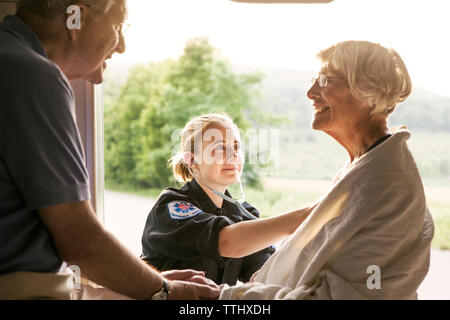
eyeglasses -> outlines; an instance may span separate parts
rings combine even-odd
[[[316,82],[317,81],[320,87],[323,88],[327,86],[328,84],[328,79],[339,78],[344,78],[342,77],[332,77],[328,76],[324,73],[319,73],[318,77],[313,77],[311,80],[311,81],[314,85]]]
[[[113,22],[110,16],[108,14],[107,17],[110,20],[113,27],[119,38],[124,36],[129,29],[130,28],[130,24],[122,22],[121,23]],[[86,6],[90,8],[95,12],[98,14],[104,15],[104,13],[99,10],[94,6],[90,4],[86,4]]]
[[[131,25],[127,23],[122,23],[119,25],[114,25],[114,27],[119,36],[124,36],[130,28]]]

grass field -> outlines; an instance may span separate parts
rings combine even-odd
[[[434,220],[435,226],[435,234],[432,245],[434,248],[446,250],[450,250],[450,204],[433,203],[429,203],[429,208],[432,214]]]

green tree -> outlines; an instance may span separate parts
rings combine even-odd
[[[248,130],[255,121],[250,122],[260,111],[255,102],[258,98],[262,75],[257,73],[245,74],[234,74],[230,63],[222,57],[216,49],[212,47],[207,39],[197,38],[188,42],[182,55],[179,59],[139,66],[131,72],[117,100],[105,113],[105,166],[107,183],[131,186],[138,188],[161,188],[174,184],[167,162],[178,143],[179,132],[191,118],[211,112],[228,113],[241,130]],[[256,166],[246,165],[244,178],[249,183],[256,186],[259,182]],[[270,121],[271,115],[262,118]]]

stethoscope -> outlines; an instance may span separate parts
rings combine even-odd
[[[237,200],[230,197],[220,192],[209,186],[197,177],[191,170],[189,166],[187,166],[190,173],[195,179],[210,190],[215,194],[223,199],[236,205],[242,214],[248,218],[252,220],[258,219],[257,218],[245,209],[242,204],[245,202],[245,195],[243,190],[242,183],[241,179],[239,179],[240,191],[240,195],[241,199]]]

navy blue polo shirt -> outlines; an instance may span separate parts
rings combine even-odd
[[[88,200],[90,196],[88,174],[85,164],[82,146],[75,119],[75,108],[73,91],[67,79],[59,68],[47,56],[37,36],[27,24],[16,16],[7,16],[0,25],[0,274],[22,271],[41,272],[57,272],[62,265],[49,232],[37,213],[37,209],[64,203]]]
[[[180,189],[170,188],[163,191],[148,216],[142,239],[143,254],[142,258],[150,264],[162,271],[176,269],[192,269],[206,272],[207,277],[219,284],[226,283],[233,286],[238,281],[247,282],[255,271],[260,269],[265,262],[275,250],[272,246],[243,258],[223,258],[218,251],[218,240],[220,230],[232,224],[249,219],[243,216],[236,205],[224,200],[221,208],[217,207],[194,178]],[[245,201],[242,205],[254,216],[259,217],[258,210]],[[251,237],[244,241],[252,241]],[[227,190],[226,195],[231,197]]]

